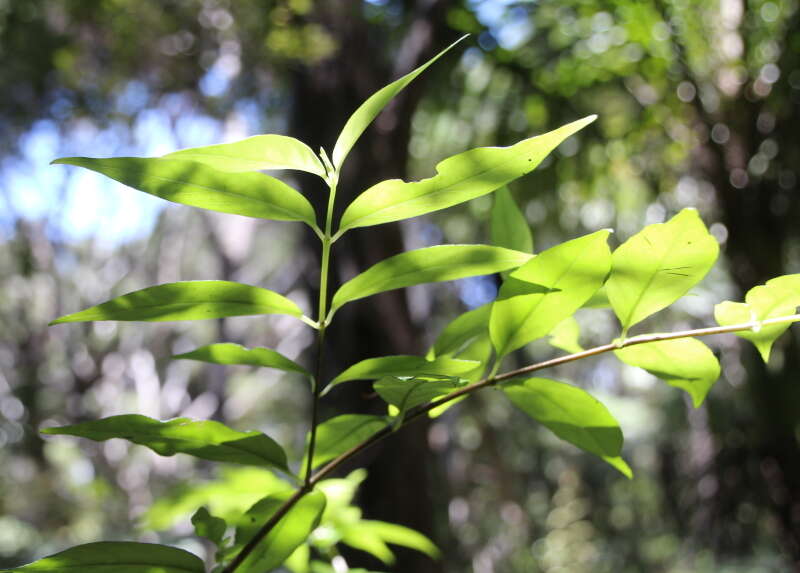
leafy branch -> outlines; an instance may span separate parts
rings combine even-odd
[[[317,471],[306,483],[304,487],[297,490],[257,533],[250,542],[222,572],[233,573],[246,557],[292,508],[295,504],[319,482],[327,477],[343,464],[413,421],[453,401],[470,395],[479,390],[541,370],[633,346],[671,340],[700,337],[744,331],[756,331],[767,326],[787,324],[800,321],[800,314],[793,315],[770,318],[762,321],[751,321],[739,324],[660,333],[643,334],[601,345],[579,352],[539,362],[504,373],[487,377],[419,407],[405,415],[397,426],[386,426],[365,440],[341,454]]]
[[[684,209],[667,222],[647,226],[611,252],[608,229],[598,230],[534,254],[531,228],[505,185],[533,171],[561,142],[593,122],[593,115],[506,147],[478,147],[440,161],[434,176],[418,181],[386,180],[362,192],[346,207],[335,232],[333,214],[340,168],[353,145],[383,107],[455,43],[422,66],[378,91],[356,110],[345,125],[329,159],[323,150],[318,158],[306,144],[287,136],[263,135],[228,144],[189,149],[154,158],[65,158],[54,162],[88,168],[144,192],[184,205],[264,219],[303,222],[321,241],[318,311],[316,322],[288,297],[264,288],[227,281],[188,281],[151,286],[54,320],[52,324],[106,320],[137,321],[201,320],[238,316],[280,314],[292,316],[317,330],[314,374],[274,350],[218,342],[173,358],[272,368],[310,379],[312,387],[311,415],[306,451],[295,476],[284,449],[262,431],[240,432],[215,421],[157,420],[132,414],[42,430],[49,434],[67,434],[99,441],[121,437],[164,455],[187,454],[202,459],[270,468],[289,476],[273,490],[230,524],[201,507],[193,518],[196,532],[218,546],[215,573],[270,571],[295,558],[307,570],[313,531],[337,501],[325,493],[326,478],[348,460],[423,415],[434,415],[480,389],[498,385],[512,403],[561,439],[595,455],[630,478],[633,473],[621,455],[624,438],[618,422],[602,403],[578,386],[527,374],[612,351],[623,363],[643,369],[688,393],[698,408],[721,373],[717,357],[698,337],[733,332],[754,344],[766,362],[774,342],[800,315],[800,274],[778,277],[748,291],[744,302],[725,301],[714,308],[718,327],[628,336],[630,328],[674,303],[707,276],[720,250],[695,209]],[[396,355],[369,358],[347,368],[322,387],[326,332],[339,308],[346,304],[389,290],[496,273],[504,278],[495,301],[456,317],[443,331],[425,356]],[[492,245],[441,245],[408,251],[378,262],[339,287],[330,297],[328,285],[333,243],[350,229],[388,223],[430,213],[496,192],[491,219]],[[166,573],[205,571],[202,561],[190,553],[166,546],[131,543],[94,543],[73,548],[11,571],[54,571],[72,568],[147,566]],[[337,386],[356,380],[373,380],[376,393],[387,403],[390,415],[343,414],[320,422],[319,401]],[[436,556],[436,547],[423,535],[397,525],[358,519],[363,535],[342,535],[341,542],[368,551],[388,563],[392,557],[386,543],[402,544]],[[584,351],[579,343],[579,327],[573,315],[585,307],[611,308],[620,323],[621,338]],[[311,203],[298,191],[278,179],[255,171],[292,168],[319,176],[328,186],[327,208],[321,228]],[[506,356],[545,336],[569,354],[497,374]],[[336,543],[316,550],[333,556]]]

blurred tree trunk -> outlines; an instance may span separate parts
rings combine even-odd
[[[289,132],[316,147],[323,145],[330,155],[338,133],[352,112],[375,91],[424,62],[447,43],[442,2],[408,2],[403,17],[410,24],[395,53],[387,53],[393,44],[362,17],[363,2],[352,0],[327,1],[316,16],[338,41],[338,50],[329,61],[297,70],[293,79],[294,110]],[[422,421],[386,441],[357,462],[367,462],[369,476],[361,491],[360,501],[366,517],[405,524],[433,537],[434,505],[427,496],[432,496],[431,453],[426,444],[427,424]],[[419,329],[409,319],[404,291],[393,291],[345,306],[338,314],[326,340],[326,371],[323,376],[328,379],[342,368],[365,358],[391,354],[417,354],[422,352]],[[405,176],[412,114],[419,101],[425,79],[424,75],[406,88],[364,134],[349,155],[340,178],[335,220],[356,195],[380,180]],[[404,250],[400,226],[393,224],[350,232],[334,246],[331,291],[354,274],[387,257]],[[385,404],[370,395],[369,385],[348,384],[333,393],[323,408],[323,419],[337,412],[385,412]],[[441,565],[418,553],[398,551],[397,571],[440,572]],[[324,187],[317,181],[303,180],[307,196],[315,200],[318,213],[325,213]],[[361,561],[363,554],[348,556],[353,565],[376,566],[374,560]],[[309,248],[319,254],[319,240],[309,234]],[[308,287],[316,292],[316,277]]]
[[[725,251],[730,273],[742,297],[748,290],[772,278],[788,273],[797,262],[792,260],[790,250],[800,237],[799,229],[800,204],[789,196],[790,191],[778,182],[787,170],[793,170],[800,156],[795,140],[798,127],[796,94],[785,77],[772,89],[783,91],[787,100],[776,122],[774,99],[772,105],[751,95],[730,100],[717,116],[705,118],[709,132],[716,122],[730,127],[730,140],[724,145],[708,144],[700,164],[705,176],[714,186],[723,221],[730,231]],[[743,343],[743,360],[747,371],[746,390],[751,400],[750,414],[756,425],[746,431],[750,443],[740,450],[741,457],[737,458],[721,453],[715,464],[719,483],[718,504],[724,504],[733,493],[723,485],[747,466],[758,469],[748,472],[739,486],[746,490],[765,491],[780,523],[784,547],[800,571],[800,462],[796,434],[800,413],[800,386],[796,377],[800,363],[800,340],[791,330],[776,345],[769,365],[764,363],[752,345]],[[754,176],[748,172],[748,164],[768,137],[777,141],[780,150],[774,175]],[[784,56],[781,69],[794,69],[798,62],[796,50],[785,49]],[[787,32],[792,35],[798,20],[797,12]],[[783,45],[789,46],[788,37],[783,39]],[[725,437],[725,428],[717,437]]]

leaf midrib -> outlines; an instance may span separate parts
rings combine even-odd
[[[636,298],[636,301],[627,315],[627,317],[623,325],[623,329],[629,329],[632,325],[630,322],[635,312],[643,299],[645,294],[654,280],[661,268],[663,262],[675,247],[679,238],[677,234],[673,233],[670,242],[660,258],[658,259],[658,263],[655,267],[655,271],[649,277],[644,287],[640,291]],[[668,223],[664,223],[665,227]]]
[[[290,164],[287,162],[277,162],[256,158],[258,157],[219,154],[204,152],[175,152],[177,155],[165,158],[169,160],[187,160],[191,157],[206,157],[214,159],[224,159],[237,162],[257,164],[266,162],[272,165],[281,165],[274,167],[262,167],[259,169],[289,169],[309,172],[315,174],[319,174],[319,171],[310,171],[307,166],[301,167],[296,164]]]

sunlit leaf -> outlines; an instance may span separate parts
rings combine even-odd
[[[494,201],[491,216],[490,234],[492,244],[498,246],[528,253],[533,253],[533,237],[528,222],[507,188],[501,188],[494,195]]]
[[[360,520],[348,525],[344,528],[342,542],[355,548],[369,553],[386,564],[391,564],[395,563],[395,556],[386,544],[392,544],[410,548],[426,554],[433,558],[438,558],[440,554],[438,549],[427,537],[412,529],[396,524],[371,520]]]
[[[800,304],[800,274],[781,276],[768,281],[763,285],[752,288],[746,295],[744,303],[725,301],[715,306],[715,318],[720,325],[725,326],[792,315]],[[789,328],[790,322],[780,324],[768,325],[748,331],[741,331],[735,334],[754,343],[765,363],[769,359],[771,348],[775,340]]]
[[[205,566],[198,557],[184,550],[167,546],[145,543],[123,542],[97,542],[74,547],[20,567],[2,570],[7,572],[34,573],[63,573],[70,571],[84,573],[205,573]]]
[[[101,321],[111,320],[120,321],[174,321],[212,319],[246,315],[281,314],[302,317],[303,313],[296,303],[279,294],[263,288],[227,281],[185,281],[149,287],[123,295],[79,312],[61,317],[52,321],[51,325],[72,322]]]
[[[479,365],[476,361],[456,359],[444,356],[429,360],[419,356],[409,355],[393,355],[366,359],[350,367],[336,377],[329,385],[327,389],[344,382],[358,380],[370,380],[382,378],[388,376],[408,377],[419,376],[457,376],[469,372]]]
[[[526,139],[509,147],[486,147],[473,149],[450,157],[437,164],[435,176],[415,182],[408,182],[398,179],[382,181],[362,193],[345,210],[340,223],[339,234],[349,229],[375,225],[406,219],[449,207],[489,193],[530,172],[554,149],[565,139],[593,121],[596,116],[589,116],[542,135]]]
[[[377,263],[341,286],[332,299],[331,312],[349,302],[382,292],[424,283],[437,282],[490,274],[518,267],[531,259],[532,255],[499,247],[483,245],[439,245],[405,252],[388,258]]]
[[[215,211],[273,220],[302,221],[313,227],[317,224],[313,207],[300,193],[278,179],[261,173],[226,173],[193,161],[135,157],[99,158],[71,157],[54,160],[53,164],[68,164],[92,170],[133,188],[169,201]]]
[[[384,401],[398,408],[399,413],[398,417],[402,418],[407,411],[416,406],[427,403],[453,392],[465,386],[467,382],[455,377],[429,378],[422,377],[405,379],[396,377],[384,377],[374,383],[373,388]]]
[[[438,559],[441,555],[439,550],[433,542],[424,535],[410,528],[398,524],[372,520],[361,520],[360,525],[360,530],[369,529],[387,543],[413,549],[425,554],[434,559]]]
[[[467,36],[463,36],[425,63],[409,73],[379,90],[358,107],[345,124],[335,144],[332,154],[332,160],[334,167],[338,170],[355,143],[364,131],[385,106],[402,90],[427,68]]]
[[[233,365],[246,365],[273,368],[289,372],[296,372],[307,376],[311,376],[305,369],[276,351],[268,348],[260,347],[249,349],[235,343],[217,343],[201,347],[189,352],[173,356],[176,359],[189,359],[218,364]]]
[[[303,496],[275,526],[245,559],[239,569],[244,573],[258,573],[270,571],[278,567],[306,540],[317,525],[326,505],[326,499],[322,492],[315,490]],[[247,511],[236,531],[236,543],[231,554],[235,553],[251,539],[262,526],[281,506],[292,494],[273,494],[264,498]]]
[[[580,332],[580,327],[576,319],[571,315],[556,325],[550,333],[548,343],[552,346],[572,354],[581,352],[585,349],[579,344]]]
[[[43,429],[42,433],[53,435],[72,435],[98,441],[103,441],[114,438],[122,438],[147,447],[161,455],[166,456],[182,453],[209,460],[260,466],[269,466],[288,471],[286,456],[282,448],[269,437],[259,431],[239,432],[215,421],[197,421],[186,418],[179,418],[163,422],[141,415],[129,414],[115,416],[73,425]]]
[[[162,157],[169,159],[194,161],[221,171],[232,172],[242,172],[281,169],[301,170],[324,178],[326,174],[321,161],[306,144],[294,138],[283,135],[266,134],[250,137],[236,142],[185,149],[170,153]]]
[[[720,365],[713,353],[703,342],[694,338],[683,338],[636,345],[615,350],[616,356],[627,364],[641,368],[662,379],[672,386],[685,390],[691,397],[695,407],[699,407],[709,391],[720,375]]]
[[[488,332],[488,325],[492,305],[489,303],[464,313],[448,324],[437,338],[426,357],[431,359],[437,356],[451,355],[456,353],[464,347],[469,341],[482,334]]]
[[[210,481],[203,481],[194,476],[187,482],[179,484],[174,488],[158,497],[142,516],[143,527],[158,531],[169,529],[180,519],[190,516],[199,506],[207,506],[212,513],[232,523],[257,501],[269,493],[291,491],[291,485],[269,470],[250,466],[234,466],[227,465],[218,467],[218,474]]]
[[[490,323],[490,335],[499,358],[551,332],[561,321],[570,316],[588,300],[602,285],[608,273],[610,265],[610,252],[607,244],[608,230],[603,230],[563,243],[541,253],[523,266],[510,274],[503,284],[492,308]]]
[[[367,439],[390,424],[381,416],[361,414],[343,414],[325,421],[318,426],[312,467],[316,467],[336,457]]]
[[[630,470],[620,456],[623,440],[623,435],[616,420],[602,403],[585,391],[577,387],[564,383],[542,378],[533,378],[525,380],[514,380],[500,386],[513,403],[531,417],[549,429],[558,437],[604,459],[627,477],[631,477]]]
[[[224,519],[211,515],[206,507],[200,507],[191,518],[191,522],[194,527],[197,536],[206,538],[218,546],[222,546],[223,538],[227,529],[227,525]]]
[[[717,259],[719,248],[715,239],[707,230],[695,209],[684,209],[668,222],[650,225],[629,239],[614,251],[612,258],[612,269],[606,287],[609,300],[625,331],[648,316],[668,306],[682,296],[705,276]]]

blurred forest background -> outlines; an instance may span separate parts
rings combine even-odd
[[[47,329],[47,321],[134,289],[175,280],[226,279],[266,286],[312,306],[318,264],[315,243],[298,227],[173,206],[92,174],[47,163],[58,156],[158,155],[184,147],[231,141],[259,133],[287,133],[329,150],[348,115],[372,92],[418,65],[465,32],[473,35],[411,85],[365,134],[351,154],[340,185],[340,206],[379,179],[429,177],[437,160],[478,145],[506,145],[594,112],[600,120],[563,144],[546,163],[511,187],[535,234],[536,251],[602,227],[616,228],[615,242],[690,205],[696,207],[722,245],[721,263],[692,295],[646,322],[640,332],[712,325],[712,305],[782,273],[800,272],[800,202],[797,197],[800,156],[800,13],[797,0],[162,0],[0,0],[0,532],[0,567],[16,565],[75,544],[103,539],[159,540],[199,551],[187,516],[217,490],[190,491],[219,471],[180,456],[162,459],[137,446],[40,437],[39,427],[124,413],[221,419],[240,429],[261,428],[299,456],[308,421],[308,388],[287,374],[168,361],[169,355],[217,340],[272,347],[302,362],[309,360],[311,335],[291,320],[239,318],[207,323],[63,325]],[[431,422],[420,423],[356,460],[369,471],[357,497],[366,517],[404,523],[429,535],[444,550],[441,562],[400,550],[393,572],[564,572],[782,572],[800,570],[800,422],[799,339],[796,329],[778,342],[769,365],[761,364],[753,348],[732,336],[710,338],[724,374],[699,410],[680,392],[606,355],[546,375],[578,383],[605,401],[621,422],[635,479],[630,482],[595,458],[556,442],[494,392],[478,395]],[[361,358],[392,353],[423,353],[447,320],[494,297],[497,280],[488,277],[394,292],[347,306],[330,333],[330,374]],[[335,248],[336,282],[401,249],[441,243],[488,242],[489,196],[429,217],[349,233]],[[584,346],[607,342],[619,333],[610,311],[585,309],[578,314]],[[332,393],[323,414],[380,410],[365,386]],[[521,364],[560,352],[538,342],[514,357]],[[320,182],[291,175],[311,200],[322,197]],[[364,553],[345,552],[350,565],[384,567]],[[232,491],[255,502],[258,484],[237,483]]]

